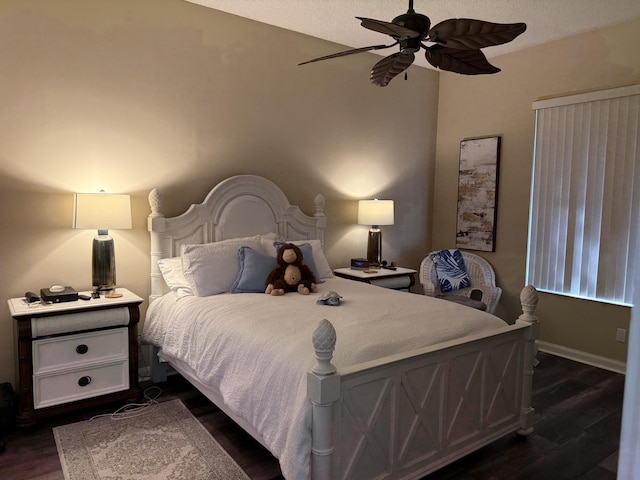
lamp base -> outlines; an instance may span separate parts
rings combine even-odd
[[[381,256],[382,238],[380,229],[374,227],[369,230],[368,238],[367,257],[370,266],[377,267],[381,264],[382,260]]]
[[[92,284],[95,291],[106,292],[114,290],[116,286],[116,279],[115,256],[113,239],[107,234],[100,234],[93,239],[92,254]]]

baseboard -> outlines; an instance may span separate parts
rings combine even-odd
[[[559,345],[541,341],[538,341],[537,343],[540,351],[576,361],[582,363],[622,374],[626,374],[626,362],[622,362],[584,352]]]

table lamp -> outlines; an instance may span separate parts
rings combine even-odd
[[[73,229],[97,229],[97,236],[93,239],[92,256],[92,284],[95,291],[106,292],[114,290],[116,286],[116,272],[114,242],[108,231],[112,229],[132,229],[130,199],[129,195],[101,193],[92,194],[75,194]]]
[[[394,225],[394,204],[393,200],[381,200],[375,199],[373,200],[360,200],[358,207],[358,224],[371,226],[368,237],[367,260],[371,266],[380,266],[382,259],[381,253],[382,245],[382,236],[379,226],[384,225]]]

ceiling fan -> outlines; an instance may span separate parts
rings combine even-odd
[[[395,42],[389,45],[375,45],[353,49],[313,59],[299,64],[302,65],[324,60],[360,53],[388,48],[399,45],[399,51],[384,58],[373,66],[370,76],[371,83],[384,88],[396,76],[404,71],[413,63],[416,53],[424,47],[427,61],[436,68],[461,74],[472,75],[498,73],[500,69],[490,64],[480,48],[508,43],[526,30],[526,23],[500,24],[473,19],[449,19],[439,23],[431,28],[430,19],[426,16],[415,12],[413,8],[413,0],[409,0],[409,7],[407,13],[399,16],[388,22],[361,17],[357,17],[365,28],[391,36]],[[435,45],[425,45],[425,41]]]

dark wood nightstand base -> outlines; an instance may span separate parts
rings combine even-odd
[[[103,405],[122,403],[138,403],[142,398],[142,390],[139,386],[124,391],[116,392],[99,396],[36,410],[32,409],[23,410],[19,410],[16,416],[16,426],[22,428],[26,428],[34,426],[39,421],[45,418],[60,415],[67,414],[75,411],[94,408]]]

